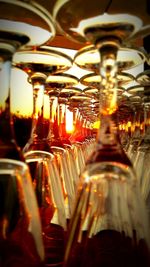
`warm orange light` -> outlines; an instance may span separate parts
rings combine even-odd
[[[69,111],[71,110],[66,109],[66,132],[68,133],[72,133],[74,131],[73,118],[73,112]]]
[[[53,123],[58,115],[57,110],[58,104],[58,100],[59,99],[55,98],[51,101],[53,101],[52,108],[52,115],[51,120]],[[59,121],[59,120],[58,119],[58,121]]]
[[[105,115],[110,115],[114,113],[117,109],[118,108],[117,103],[117,90],[114,89],[116,88],[110,90],[106,88],[107,89],[103,90],[103,95],[104,99],[102,101],[102,107],[100,112]]]
[[[100,127],[100,120],[98,120],[93,123],[93,128],[95,129],[99,129]]]
[[[130,122],[132,121],[128,121],[127,123],[127,127],[130,128],[132,123]]]
[[[123,126],[125,126],[123,124],[119,124],[119,129],[120,131],[123,130]]]

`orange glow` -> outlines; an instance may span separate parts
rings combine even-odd
[[[144,123],[141,123],[140,126],[140,130],[143,131],[144,129]]]
[[[66,109],[66,132],[68,133],[72,133],[74,131],[73,118],[73,112],[69,111],[71,110]]]
[[[102,107],[100,112],[105,115],[110,115],[114,113],[117,109],[118,108],[117,103],[117,90],[113,89],[114,90],[105,89],[107,90],[103,90],[104,94],[104,99],[102,101]]]
[[[100,127],[100,120],[96,121],[93,123],[93,128],[95,129],[99,129]]]
[[[123,124],[119,124],[119,129],[120,131],[123,130],[123,126],[125,126]]]
[[[130,128],[132,123],[130,122],[132,121],[128,121],[127,123],[127,127]]]
[[[57,111],[58,103],[58,99],[56,98],[53,99],[52,110],[52,115],[51,120],[53,123],[58,115]],[[58,121],[59,123],[59,120]]]

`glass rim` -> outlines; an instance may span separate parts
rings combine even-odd
[[[32,14],[38,16],[44,22],[45,26],[45,27],[38,25],[38,23],[34,23],[37,21],[33,18],[34,25],[30,24],[28,21],[23,19],[21,21],[21,17],[19,14],[19,19],[15,21],[13,19],[9,18],[9,14],[7,15],[8,17],[7,19],[0,18],[1,26],[2,30],[7,32],[11,32],[23,34],[29,38],[27,45],[41,45],[48,41],[52,40],[55,37],[56,33],[56,28],[55,30],[53,19],[50,13],[41,5],[33,1],[27,2],[29,1],[8,0],[0,0],[0,2],[9,6],[9,4],[12,5],[16,6],[17,9],[19,7],[25,10],[29,10]],[[42,39],[40,35],[40,39],[39,37],[39,31],[43,30],[42,35]],[[43,36],[45,38],[42,40]],[[16,12],[16,16],[17,18],[17,14]]]
[[[100,60],[100,55],[97,48],[93,45],[87,45],[82,48],[78,50],[74,57],[74,63],[79,67],[83,69],[88,69],[87,64],[94,65],[96,70],[96,64],[99,64]],[[121,61],[123,62],[127,62],[129,61],[129,59],[133,61],[134,59],[134,64],[130,66],[122,68],[124,67],[121,66],[121,72],[131,69],[147,61],[147,56],[146,51],[143,50],[139,48],[132,48],[124,47],[120,47],[118,50],[117,62],[119,62],[119,55],[121,58],[121,52],[125,61]],[[136,59],[134,55],[134,57],[133,57],[133,52],[136,56]],[[127,60],[127,53],[128,55],[128,61]],[[94,57],[96,57],[96,61],[95,59]],[[126,57],[125,55],[126,53]],[[85,66],[86,64],[86,68]]]

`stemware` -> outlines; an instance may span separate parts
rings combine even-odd
[[[135,78],[136,82],[140,85],[147,86],[145,85],[150,85],[150,70],[148,70],[150,69],[146,70],[142,72],[139,73]]]
[[[30,168],[32,179],[33,186],[35,190],[39,208],[42,225],[42,229],[43,237],[45,252],[45,266],[61,266],[64,253],[65,232],[66,228],[66,215],[64,199],[64,195],[62,190],[62,186],[58,170],[55,163],[54,155],[48,152],[37,150],[33,150],[25,153],[25,157],[26,161]]]
[[[44,249],[43,244],[41,227],[37,204],[28,167],[25,163],[18,160],[4,158],[0,158],[0,197],[1,201],[0,214],[0,252],[1,257],[0,264],[2,266],[44,266]]]
[[[99,109],[100,86],[99,85],[102,80],[102,78],[100,75],[92,73],[89,74],[84,76],[80,78],[80,83],[86,86],[90,86],[89,88],[82,90],[88,94],[92,95],[97,98],[98,102],[98,111]],[[119,73],[116,78],[117,78],[118,87],[112,89],[115,93],[117,97],[118,110],[120,110],[121,112],[120,105],[124,104],[121,102],[126,102],[126,100],[124,98],[125,89],[121,86],[124,86],[129,85],[134,79],[135,78],[131,75],[127,73]],[[118,111],[118,120],[120,123],[120,118],[119,113]],[[123,143],[125,143],[125,139],[124,141],[122,136],[121,141]],[[123,111],[122,114],[124,113]],[[98,112],[97,113],[98,115]],[[119,128],[119,125],[118,126]]]
[[[71,145],[69,138],[73,131],[74,131],[73,123],[72,121],[72,126],[70,126],[70,131],[68,134],[67,129],[67,115],[68,109],[71,113],[72,111],[70,109],[70,97],[76,95],[80,94],[82,93],[82,89],[75,87],[73,87],[69,86],[68,88],[64,88],[60,91],[58,100],[60,109],[60,135],[62,140],[65,145]]]
[[[69,208],[68,206],[68,217],[69,219],[72,213],[72,206],[74,202],[75,193],[74,184],[74,178],[76,178],[76,166],[75,164],[72,170],[72,168],[74,161],[70,164],[67,164],[74,159],[72,157],[72,152],[71,147],[67,149],[64,143],[64,140],[61,139],[59,133],[59,123],[58,119],[60,115],[59,110],[59,95],[60,95],[63,88],[66,88],[70,86],[76,85],[78,82],[78,78],[77,78],[73,75],[62,73],[63,74],[50,75],[47,77],[45,89],[45,93],[49,95],[50,105],[50,118],[50,125],[51,125],[48,136],[51,147],[53,152],[56,156],[58,159],[58,161],[60,173],[64,186],[63,186],[66,197],[67,196]],[[53,108],[53,103],[55,99],[55,108]],[[74,174],[71,173],[74,171]]]
[[[149,124],[150,96],[150,88],[147,83],[147,86],[145,85],[140,86],[140,85],[129,88],[128,89],[128,90],[131,95],[131,96],[136,97],[139,95],[141,97],[143,116],[143,131],[138,141],[138,145],[134,148],[136,149],[134,156],[134,165],[136,170],[139,183],[143,198],[145,199],[149,213],[150,213],[149,192],[150,175],[148,166],[150,153],[149,154],[150,146],[150,140],[149,131],[150,127]]]
[[[123,149],[124,149],[126,153],[129,146],[131,139],[133,126],[134,110],[134,102],[130,101],[132,99],[125,93],[127,93],[125,90],[121,96],[120,100],[118,104],[118,116],[119,126],[118,124],[120,139]]]
[[[131,105],[134,112],[131,128],[131,136],[130,140],[126,149],[126,151],[130,159],[134,162],[136,153],[137,152],[137,148],[142,137],[142,133],[141,129],[143,124],[143,104],[142,99],[143,89],[137,86],[133,86],[128,88],[127,91],[129,94],[129,100]]]
[[[74,117],[74,127],[75,129],[73,133],[70,138],[70,140],[74,148],[74,152],[76,156],[77,162],[79,176],[81,174],[85,166],[86,159],[90,153],[90,146],[86,145],[90,143],[86,141],[86,138],[84,130],[84,120],[82,115],[82,111],[84,107],[86,107],[87,104],[89,106],[94,101],[92,97],[86,94],[82,91],[82,94],[78,94],[70,97],[70,108],[73,109]],[[89,148],[87,152],[87,147]],[[92,146],[91,144],[91,148],[92,150]]]
[[[35,45],[40,45],[48,40],[53,38],[55,34],[55,30],[50,15],[48,16],[47,12],[40,6],[37,7],[34,3],[31,4],[27,3],[23,3],[20,1],[11,1],[0,1],[1,8],[0,15],[0,26],[1,38],[0,43],[1,65],[1,80],[2,92],[0,96],[1,110],[1,146],[1,157],[16,158],[22,158],[20,151],[16,144],[12,127],[13,127],[12,118],[10,112],[10,105],[12,100],[10,90],[10,78],[12,58],[14,53],[21,47],[26,45],[30,46]],[[27,12],[29,14],[27,19],[23,14]],[[16,12],[17,9],[20,12]],[[14,11],[11,13],[12,9]]]
[[[50,126],[49,115],[44,110],[44,96],[46,80],[48,75],[64,71],[69,69],[72,65],[72,59],[65,54],[45,46],[34,49],[27,49],[23,51],[20,51],[16,53],[13,59],[13,63],[16,67],[20,68],[27,73],[29,77],[29,81],[31,82],[33,89],[33,120],[30,138],[24,148],[24,152],[34,149],[38,149],[52,152],[49,145],[48,136]]]
[[[47,222],[47,225],[43,227],[44,244],[46,256],[46,266],[50,266],[54,264],[58,266],[62,265],[63,251],[63,244],[65,236],[64,232],[66,229],[57,218],[56,214],[58,213],[58,218],[62,213],[58,201],[52,201],[54,196],[63,196],[63,205],[62,210],[65,209],[64,220],[66,221],[70,213],[70,194],[66,195],[64,180],[69,178],[67,167],[63,157],[65,152],[63,148],[54,146],[52,148],[51,137],[51,122],[49,117],[50,111],[46,115],[45,108],[45,95],[47,80],[50,75],[68,70],[72,65],[72,59],[65,54],[46,46],[42,46],[37,48],[27,49],[22,50],[16,53],[13,59],[14,66],[19,67],[29,75],[28,81],[31,82],[33,89],[33,121],[30,138],[23,150],[26,159],[29,164],[31,171],[36,194],[38,199],[38,191],[42,192],[47,192],[47,219],[44,212],[40,213],[42,222]],[[53,176],[55,176],[55,184],[57,180],[59,180],[58,187],[52,186],[50,191],[47,186],[49,181],[53,182]],[[43,210],[45,207],[45,195],[43,193],[41,202],[39,208]],[[55,220],[48,215],[51,214],[52,209],[58,211],[54,216]],[[45,152],[49,153],[49,158],[48,157],[45,164]],[[51,152],[55,156],[51,158]],[[51,172],[52,167],[56,171]],[[35,151],[41,152],[39,154]],[[61,189],[59,185],[59,184],[61,184]],[[49,196],[49,202],[48,199],[48,194]],[[29,159],[30,156],[30,163]]]
[[[59,94],[58,99],[60,114],[59,116],[60,120],[60,125],[59,123],[60,131],[60,136],[66,151],[68,152],[68,158],[67,160],[70,172],[70,178],[68,179],[72,179],[74,190],[75,193],[76,191],[76,186],[78,182],[79,178],[79,162],[80,160],[78,151],[75,146],[71,143],[70,139],[75,129],[73,118],[74,116],[72,109],[71,111],[70,103],[70,99],[71,97],[82,93],[82,91],[80,88],[74,87],[69,86],[69,87],[61,89],[60,93]],[[72,119],[70,122],[69,117],[67,120],[67,116],[68,112],[72,114]],[[71,133],[68,134],[67,130],[68,124],[72,124],[70,126]],[[74,197],[75,199],[75,195],[74,193]]]
[[[83,0],[73,1],[62,1],[56,0],[49,5],[49,9],[55,21],[60,32],[66,35],[67,38],[75,43],[82,45],[89,42],[86,35],[87,31],[84,31],[90,28],[99,28],[101,32],[98,32],[97,36],[104,37],[110,35],[110,27],[114,34],[114,31],[118,37],[122,36],[123,42],[138,46],[142,44],[142,38],[149,35],[150,30],[148,9],[146,0],[141,3],[137,0],[135,0],[127,4],[119,1],[120,0],[112,1],[101,1],[100,3],[97,1],[92,2],[87,0],[86,4],[81,1]]]
[[[12,62],[12,58],[15,52],[25,46],[29,46],[40,45],[53,38],[55,34],[55,30],[52,21],[51,17],[43,7],[32,2],[22,2],[20,1],[0,0],[0,31],[1,35],[0,42],[0,72],[1,76],[0,113],[0,174],[1,208],[0,216],[1,232],[0,237],[1,255],[0,266],[40,266],[44,260],[44,251],[42,237],[41,227],[37,204],[32,186],[30,173],[27,165],[23,162],[24,158],[19,147],[17,146],[14,134],[13,123],[11,109],[12,97],[11,99],[10,77]],[[28,17],[24,15],[28,13]]]
[[[99,90],[99,85],[102,81],[102,77],[98,74],[92,73],[85,75],[80,78],[80,83],[86,86],[98,88]],[[117,77],[117,82],[118,84],[116,90],[123,87],[123,86],[127,85],[132,82],[134,81],[134,76],[128,73],[124,73],[126,72],[122,73],[118,73],[116,79]],[[121,89],[120,91],[122,91]],[[118,91],[119,93],[119,90]]]
[[[139,189],[139,185],[132,165],[121,145],[116,124],[117,108],[115,87],[117,87],[118,60],[117,56],[121,46],[130,46],[135,37],[141,34],[142,20],[135,16],[127,14],[118,14],[110,15],[105,12],[101,15],[93,17],[95,9],[91,9],[91,18],[86,13],[87,19],[79,21],[73,19],[68,15],[72,10],[72,1],[58,5],[58,0],[55,6],[54,17],[58,23],[68,35],[75,38],[81,36],[85,41],[92,43],[99,53],[99,59],[100,73],[102,80],[100,87],[100,128],[98,132],[96,148],[87,163],[80,180],[76,202],[68,236],[64,261],[64,266],[108,266],[133,266],[131,265],[141,266],[144,261],[144,266],[149,266],[149,233],[147,210]],[[62,11],[66,19],[62,20],[60,16]],[[101,12],[98,9],[97,13]],[[148,26],[148,33],[150,29]]]
[[[76,76],[68,74],[62,73],[54,75],[49,75],[47,78],[46,82],[45,93],[49,95],[50,107],[50,116],[51,128],[49,132],[49,138],[51,145],[56,146],[64,147],[63,142],[63,141],[60,137],[60,131],[59,119],[62,120],[62,118],[60,118],[59,107],[59,101],[58,103],[60,93],[62,90],[62,89],[77,85],[78,83],[78,79]],[[55,106],[54,108],[53,103],[55,100]],[[53,109],[53,113],[52,111]]]
[[[125,47],[120,47],[119,49],[118,47],[117,58],[118,74],[120,78],[124,80],[130,76],[121,76],[120,72],[129,70],[142,64],[147,60],[147,57],[146,52],[138,48],[138,49],[129,48]],[[94,45],[88,45],[81,49],[77,52],[74,58],[74,61],[77,66],[83,69],[88,70],[94,72],[99,75],[99,63],[101,59],[101,58],[98,51],[95,47]]]

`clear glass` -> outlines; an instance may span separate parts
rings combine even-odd
[[[138,145],[136,153],[134,160],[134,165],[137,172],[137,176],[139,181],[140,186],[143,197],[145,200],[146,201],[149,213],[149,221],[150,219],[150,209],[149,198],[150,193],[149,189],[150,177],[149,167],[150,153],[150,127],[149,120],[150,114],[149,109],[150,111],[150,105],[149,101],[146,100],[147,97],[145,97],[144,102],[144,133],[141,137],[141,139]]]
[[[139,95],[140,95],[141,99],[141,108],[140,108],[143,112],[143,121],[140,125],[142,124],[143,128],[142,134],[140,134],[140,139],[138,140],[138,144],[135,148],[134,158],[133,159],[133,163],[137,173],[137,176],[141,191],[143,197],[147,205],[147,207],[149,215],[149,220],[150,222],[150,218],[149,199],[150,199],[149,184],[150,180],[149,179],[150,176],[148,164],[149,164],[150,154],[149,152],[150,148],[150,126],[149,122],[150,114],[150,92],[148,84],[146,85],[141,85],[133,87],[128,89],[132,97]]]
[[[60,135],[63,143],[69,145],[71,145],[71,143],[69,139],[74,130],[74,126],[72,123],[72,129],[71,127],[70,132],[67,132],[67,111],[68,109],[71,113],[72,112],[74,111],[70,110],[70,97],[77,95],[82,93],[82,89],[76,87],[72,87],[70,86],[67,88],[63,88],[60,92],[58,97],[59,109],[60,113],[59,114],[59,123]]]
[[[100,90],[99,86],[102,81],[102,77],[98,74],[91,73],[86,75],[85,75],[80,78],[80,83],[84,85],[89,87],[93,87],[98,89]],[[122,72],[124,73],[118,73],[116,79],[117,77],[117,89],[119,92],[119,88],[122,88],[123,91],[123,86],[127,85],[129,86],[131,82],[135,81],[134,80],[134,76],[128,73]]]
[[[53,154],[43,151],[36,150],[25,153],[25,158],[28,165],[31,173],[33,186],[35,191],[39,209],[42,226],[42,231],[45,253],[45,266],[61,266],[63,261],[64,253],[65,239],[65,235],[67,224],[67,213],[65,201],[64,193],[62,189],[62,183],[57,167],[56,160]]]
[[[48,90],[47,85],[50,81],[50,75],[54,77],[53,84],[56,86],[57,79],[62,78],[61,74],[56,76],[55,73],[59,73],[69,69],[72,65],[72,59],[65,54],[45,46],[34,49],[25,49],[16,53],[13,62],[16,67],[20,68],[28,74],[28,81],[32,84],[33,92],[33,120],[30,138],[23,150],[26,159],[30,167],[36,194],[38,201],[40,212],[43,229],[44,244],[46,257],[45,262],[46,266],[61,266],[62,264],[64,252],[65,230],[64,224],[70,216],[71,210],[72,192],[70,187],[71,181],[69,183],[70,174],[67,167],[65,159],[67,159],[65,149],[58,146],[54,146],[53,140],[52,123],[51,118],[53,103],[50,98],[50,109],[47,115],[45,111],[45,94]],[[56,116],[55,132],[58,136],[57,118]],[[61,201],[57,201],[59,197]],[[39,197],[42,199],[39,202]]]
[[[127,147],[126,150],[129,157],[133,162],[134,163],[137,150],[138,146],[141,141],[143,133],[143,120],[144,114],[143,103],[142,99],[145,93],[145,95],[147,95],[149,91],[149,87],[147,86],[143,87],[143,86],[136,85],[128,88],[127,91],[129,93],[129,97],[130,105],[131,105],[134,112],[132,118],[133,116],[131,127],[131,137]],[[145,91],[144,89],[145,87]]]
[[[135,79],[137,82],[138,83],[141,85],[146,86],[146,85],[150,85],[150,70],[149,69],[144,71],[143,72],[138,74],[135,78]]]
[[[134,163],[135,158],[137,151],[138,146],[141,140],[142,136],[141,126],[143,121],[143,107],[141,98],[133,97],[129,97],[134,113],[131,128],[131,135],[130,140],[128,144],[128,146],[126,150],[127,153],[129,158],[130,158],[133,163]]]
[[[69,87],[74,86],[77,84],[78,84],[78,79],[76,76],[63,73],[59,74],[53,75],[50,75],[48,76],[46,82],[45,90],[45,94],[48,94],[50,103],[50,118],[49,118],[51,123],[50,124],[51,127],[50,128],[48,137],[50,141],[51,145],[56,146],[64,147],[64,145],[63,141],[60,136],[60,124],[59,120],[62,120],[62,118],[60,118],[60,114],[59,112],[60,108],[59,101],[59,96],[62,90]],[[52,104],[54,103],[55,105]]]
[[[132,46],[137,45],[137,39],[149,34],[150,30],[149,23],[149,17],[147,11],[147,2],[145,1],[141,3],[137,0],[133,2],[128,3],[128,5],[118,0],[114,2],[108,1],[103,1],[99,2],[95,1],[93,3],[89,0],[85,3],[82,2],[82,0],[68,1],[62,1],[56,0],[51,7],[54,20],[55,20],[62,33],[66,34],[67,38],[76,42],[85,43],[89,40],[86,34],[89,28],[93,29],[97,28],[97,38],[104,38],[111,34],[111,36],[117,35],[117,36],[122,38],[123,43],[131,43]]]
[[[30,173],[27,164],[25,164],[23,156],[20,149],[17,144],[15,139],[11,109],[11,97],[10,78],[12,62],[12,58],[16,51],[27,45],[29,46],[40,45],[55,36],[55,30],[52,21],[51,16],[47,14],[46,10],[39,5],[37,6],[34,2],[30,3],[26,2],[6,0],[2,0],[0,3],[0,37],[0,65],[1,73],[0,82],[1,86],[0,103],[0,128],[1,132],[0,137],[0,196],[1,200],[0,217],[0,259],[0,265],[13,267],[14,266],[34,266],[36,267],[43,266],[45,257],[42,236],[41,225],[38,208],[32,184]],[[23,15],[28,13],[28,16]]]
[[[58,162],[60,173],[61,178],[63,182],[65,195],[68,201],[68,220],[70,219],[72,212],[72,207],[74,202],[75,194],[75,185],[74,180],[76,177],[77,172],[74,163],[72,155],[72,151],[71,148],[67,147],[67,149],[60,135],[60,126],[59,122],[60,116],[59,96],[64,88],[68,88],[69,87],[77,84],[79,79],[72,75],[63,73],[61,74],[53,75],[49,75],[46,80],[45,93],[48,94],[50,103],[50,127],[48,137],[53,153],[56,155]]]
[[[11,159],[6,159],[0,158],[0,197],[1,201],[0,214],[0,244],[1,266],[23,266],[28,267],[30,266],[35,267],[44,266],[44,250],[40,218],[38,210],[37,202],[35,196],[32,184],[30,173],[28,168],[26,164],[20,161]]]
[[[33,91],[33,116],[31,134],[30,138],[24,148],[24,152],[31,150],[35,150],[39,149],[40,150],[52,152],[50,148],[49,136],[49,130],[50,126],[49,115],[45,111],[44,103],[45,105],[44,98],[46,80],[50,74],[62,72],[69,69],[72,65],[72,59],[63,53],[50,48],[46,46],[42,46],[35,49],[34,48],[30,49],[25,49],[16,53],[13,59],[13,65],[16,67],[21,69],[27,73],[29,78],[28,79],[32,85]]]
[[[125,81],[128,79],[133,78],[132,76],[121,73],[120,72],[129,70],[142,64],[146,61],[147,57],[144,52],[143,50],[124,47],[120,47],[118,50],[117,58],[118,66],[118,80]],[[99,75],[99,62],[101,61],[101,57],[95,46],[91,45],[84,47],[77,52],[74,58],[74,61],[77,66],[81,68],[86,70],[91,71]]]
[[[100,73],[102,80],[100,87],[100,127],[98,132],[96,148],[86,163],[86,167],[81,174],[80,179],[73,216],[70,225],[64,260],[64,266],[117,266],[121,266],[123,261],[124,266],[131,266],[135,264],[137,266],[149,266],[150,262],[150,255],[149,251],[150,245],[148,216],[145,203],[142,197],[136,175],[132,165],[122,147],[119,137],[117,121],[117,112],[118,108],[117,99],[117,53],[119,45],[118,40],[106,38],[104,41],[97,40],[96,46],[101,56],[100,69]]]

